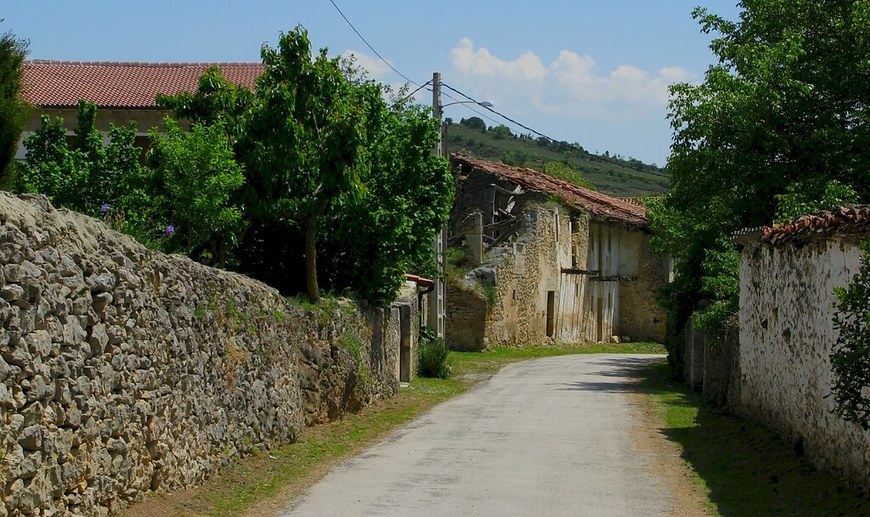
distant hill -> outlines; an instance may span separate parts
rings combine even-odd
[[[482,159],[507,163],[543,171],[555,162],[566,166],[587,180],[599,191],[616,196],[636,196],[660,194],[667,190],[670,179],[663,169],[642,162],[638,160],[596,155],[588,152],[578,145],[565,142],[554,143],[544,138],[535,139],[527,135],[513,136],[507,128],[503,126],[487,129],[481,118],[473,117],[459,123],[453,122],[448,125],[446,132],[447,152],[458,152]],[[571,182],[568,177],[558,176]]]

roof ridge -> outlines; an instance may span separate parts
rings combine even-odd
[[[232,62],[213,61],[193,62],[160,62],[138,61],[90,61],[33,59],[27,60],[23,64],[50,65],[98,66],[128,66],[151,67],[175,67],[198,66],[222,65],[235,66],[265,66],[260,62],[242,62],[238,61]]]
[[[561,198],[569,204],[586,209],[598,216],[635,224],[647,225],[648,221],[645,214],[646,209],[643,205],[627,202],[607,194],[588,189],[549,175],[535,169],[508,165],[501,162],[496,162],[470,157],[454,152],[451,157],[459,162],[514,182],[525,183],[524,187],[543,191]]]

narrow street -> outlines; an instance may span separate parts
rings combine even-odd
[[[680,513],[679,503],[672,493],[672,480],[663,474],[661,452],[637,442],[649,442],[654,430],[640,429],[643,412],[632,389],[632,371],[663,356],[607,354],[553,357],[511,365],[467,394],[442,405],[404,427],[358,457],[345,462],[279,514],[288,516],[347,515],[567,515],[650,516]]]

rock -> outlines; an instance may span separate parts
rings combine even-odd
[[[73,346],[78,345],[86,339],[87,334],[77,317],[68,317],[66,322],[63,327],[63,339],[62,343],[67,346]]]
[[[348,409],[393,392],[397,384],[382,337],[372,345],[373,325],[351,304],[331,314],[327,323],[319,313],[288,305],[276,290],[237,274],[207,268],[184,257],[163,255],[149,250],[91,218],[64,210],[52,210],[44,197],[19,197],[0,191],[0,410],[0,437],[10,437],[3,462],[7,514],[95,514],[120,511],[131,499],[141,498],[144,489],[179,489],[203,480],[220,466],[254,449],[294,440],[306,422],[337,418]],[[371,373],[369,389],[362,389],[353,357],[337,340],[351,330],[363,337],[361,354]],[[300,373],[303,352],[307,355],[305,374]],[[280,324],[272,314],[284,314]]]
[[[8,302],[13,302],[25,297],[25,290],[20,285],[9,283],[0,288],[0,298]]]
[[[31,425],[31,426],[24,428],[18,441],[19,445],[26,451],[36,451],[42,448],[43,438],[43,431],[41,426],[37,425]]]
[[[92,294],[96,294],[114,291],[117,280],[114,274],[108,273],[98,274],[87,279],[86,282]]]
[[[620,337],[618,336],[611,336],[609,340],[610,343],[615,344],[619,344],[620,342]]]
[[[31,357],[38,358],[47,358],[51,352],[52,348],[51,336],[49,334],[46,330],[36,330],[27,334],[23,339],[24,343],[27,347]]]
[[[92,303],[94,311],[98,313],[98,314],[104,312],[107,306],[113,302],[114,298],[112,294],[108,292],[103,292],[93,296],[93,303]]]

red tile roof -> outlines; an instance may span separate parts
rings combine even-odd
[[[158,93],[172,95],[182,92],[192,92],[197,89],[199,78],[209,66],[218,66],[226,79],[242,86],[253,87],[256,79],[264,71],[264,65],[257,63],[153,63],[131,62],[80,62],[34,60],[23,63],[24,98],[32,104],[45,108],[70,108],[77,107],[79,99],[85,99],[105,108],[156,108],[155,98]]]
[[[521,186],[528,190],[538,191],[557,196],[570,206],[590,212],[594,217],[622,223],[644,227],[648,225],[644,206],[634,201],[628,201],[583,188],[532,169],[517,167],[498,162],[493,162],[452,154],[451,159],[455,162],[493,175]]]
[[[835,234],[858,234],[870,232],[870,205],[857,205],[855,206],[841,207],[831,211],[825,211],[818,214],[806,215],[792,221],[772,227],[765,227],[761,229],[760,242],[775,245],[784,244],[792,242],[804,242],[812,239],[829,237]]]

